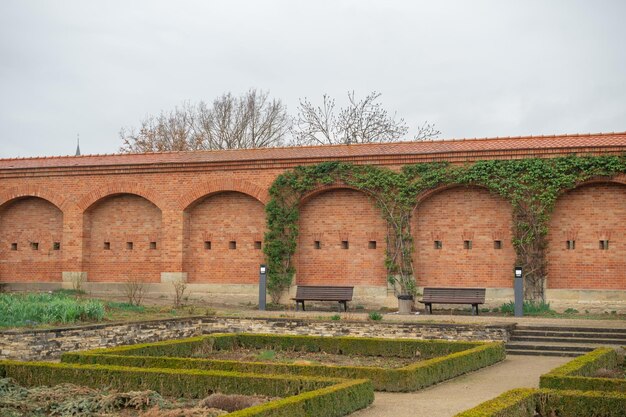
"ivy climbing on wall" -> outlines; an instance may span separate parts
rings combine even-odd
[[[546,258],[548,223],[559,195],[583,182],[596,178],[607,179],[626,172],[626,156],[568,156],[548,159],[489,160],[458,166],[443,162],[406,165],[399,172],[370,165],[356,165],[339,162],[326,162],[311,166],[299,166],[278,176],[270,188],[270,200],[266,207],[267,225],[264,249],[268,266],[268,290],[274,302],[278,302],[282,293],[289,288],[296,272],[293,260],[297,245],[300,201],[308,194],[319,188],[335,184],[362,191],[372,199],[387,223],[387,247],[385,262],[389,281],[400,295],[414,295],[419,281],[414,272],[412,258],[414,247],[410,224],[411,216],[421,195],[443,186],[481,186],[511,202],[512,211],[512,243],[517,255],[516,263],[524,268],[525,299],[535,301],[544,300],[544,291],[547,268]]]

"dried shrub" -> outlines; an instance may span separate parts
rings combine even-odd
[[[187,283],[181,281],[177,281],[172,283],[174,292],[174,308],[178,308],[181,307],[184,295],[185,292],[187,287]]]
[[[136,278],[129,277],[124,284],[124,293],[130,305],[140,306],[143,300],[144,294],[145,286],[143,282]]]
[[[189,408],[163,409],[159,407],[154,407],[140,414],[139,417],[219,417],[228,414],[228,412],[223,410],[212,408],[203,408],[197,407]]]
[[[600,368],[595,371],[593,375],[594,377],[603,378],[623,378],[624,376],[624,372],[618,369],[614,369]]]
[[[241,395],[229,395],[217,393],[214,393],[202,400],[198,404],[199,407],[214,408],[221,409],[230,412],[241,410],[250,407],[262,404],[268,400],[264,398]]]

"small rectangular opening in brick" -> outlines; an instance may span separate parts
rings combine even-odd
[[[30,245],[32,250],[38,250],[39,248],[39,243],[37,242],[31,242]]]
[[[349,249],[349,242],[347,241],[342,241],[341,244],[341,248],[344,249]]]
[[[60,250],[61,245],[60,242],[53,242],[53,250]]]
[[[229,244],[229,249],[233,250],[236,249],[237,243],[236,245],[236,241],[230,241]]]
[[[126,242],[126,249],[129,250],[133,250],[133,242]]]
[[[262,249],[262,242],[260,241],[255,241],[254,244],[254,248],[258,250]]]
[[[157,242],[151,241],[153,242],[150,242],[149,246],[151,250],[156,250],[157,248]]]
[[[368,246],[369,249],[376,249],[377,242],[375,241],[369,241]]]
[[[472,241],[470,240],[464,240],[464,249],[468,250],[472,249]]]
[[[103,247],[104,250],[109,250],[111,249],[111,245],[110,242],[104,242]]]
[[[18,244],[16,243],[11,243],[11,250],[12,250],[16,251],[18,248]]]
[[[502,249],[502,241],[500,240],[494,240],[494,248],[495,250],[499,250]]]
[[[314,241],[314,249],[321,249],[321,241]]]
[[[575,240],[567,240],[566,243],[566,249],[569,250],[574,250],[575,248]]]
[[[434,243],[434,249],[438,250],[442,249],[442,241],[438,240],[435,240]]]
[[[207,250],[211,250],[211,241],[204,241],[204,249]]]
[[[600,240],[599,243],[599,249],[602,250],[608,250],[609,248],[609,240]]]

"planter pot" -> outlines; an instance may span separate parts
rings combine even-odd
[[[413,296],[407,295],[400,295],[396,298],[398,298],[398,310],[399,314],[411,314],[414,303],[414,299]]]

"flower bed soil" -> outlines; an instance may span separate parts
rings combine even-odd
[[[10,378],[1,378],[0,383],[0,415],[4,417],[31,417],[64,416],[68,415],[86,417],[111,417],[116,416],[129,417],[215,417],[277,399],[259,396],[213,394],[203,399],[180,399],[163,397],[152,390],[124,392],[104,389],[94,389],[71,384],[61,384],[50,387],[45,386],[26,388],[19,385]]]
[[[335,354],[323,352],[314,352],[279,350],[267,350],[238,347],[232,350],[216,350],[207,355],[193,355],[197,357],[207,358],[215,360],[230,360],[246,362],[281,363],[290,363],[298,365],[326,365],[349,366],[380,367],[389,369],[400,368],[419,361],[419,357],[407,358],[388,356],[383,357],[377,356]]]

